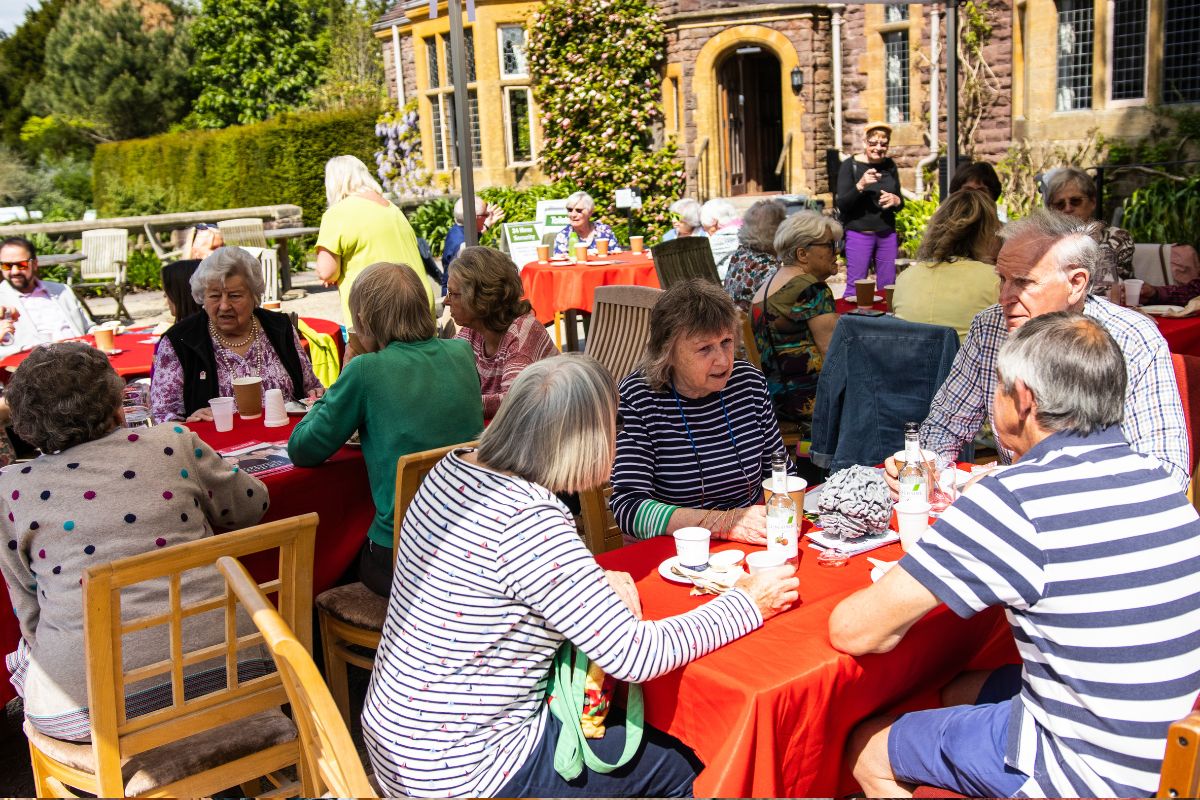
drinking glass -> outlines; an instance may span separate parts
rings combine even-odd
[[[939,514],[951,505],[957,497],[957,471],[955,461],[940,455],[935,460],[937,478],[936,482],[931,481],[929,494],[932,514]]]

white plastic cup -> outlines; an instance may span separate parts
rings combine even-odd
[[[673,532],[680,566],[693,571],[702,571],[708,567],[711,532],[707,529],[699,527],[686,527]]]
[[[906,552],[919,540],[929,525],[929,513],[932,506],[927,502],[908,502],[895,505],[902,549]]]
[[[226,432],[233,429],[234,397],[217,397],[211,399],[209,404],[213,417],[215,427],[218,432]]]
[[[1122,281],[1124,292],[1124,305],[1131,307],[1138,307],[1141,305],[1140,296],[1144,281],[1140,279],[1126,279]]]
[[[284,398],[279,388],[268,389],[264,394],[264,427],[281,427],[288,424],[288,418]]]
[[[745,559],[750,574],[753,575],[768,569],[784,566],[786,562],[786,555],[782,552],[762,550],[749,553]]]

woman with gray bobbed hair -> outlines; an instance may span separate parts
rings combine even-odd
[[[708,237],[702,226],[700,217],[701,205],[695,200],[688,198],[683,198],[672,203],[669,210],[673,218],[672,223],[672,229],[663,236],[661,241],[668,241],[683,237],[694,236],[701,236]]]
[[[777,229],[786,216],[786,207],[779,200],[763,200],[757,202],[749,208],[743,218],[743,224],[738,234],[739,246],[730,259],[729,268],[724,280],[724,288],[743,312],[749,313],[751,301],[758,288],[772,271],[778,266],[774,244]]]
[[[838,222],[815,211],[801,211],[786,219],[778,228],[774,242],[781,266],[754,294],[752,305],[753,326],[773,404],[779,417],[797,423],[806,439],[811,433],[812,415],[820,369],[838,320],[834,307],[834,298],[826,280],[837,272],[837,255],[841,250],[843,230]]]
[[[569,781],[560,775],[556,746],[579,741],[580,710],[548,705],[547,674],[561,645],[570,642],[616,680],[645,682],[702,656],[749,632],[797,600],[795,572],[789,566],[743,578],[733,590],[688,613],[655,621],[642,620],[636,586],[628,574],[603,571],[581,541],[569,511],[554,493],[596,490],[608,477],[614,458],[617,394],[610,374],[587,356],[567,355],[543,360],[523,370],[477,449],[452,451],[428,474],[405,516],[389,605],[362,717],[365,746],[386,796],[587,797],[690,796],[699,764],[679,741],[646,726],[638,749],[619,769],[603,774],[580,763],[578,777]],[[616,764],[633,727],[615,707],[605,720],[606,734],[587,743],[599,758]]]
[[[1132,238],[1127,231],[1095,219],[1098,193],[1094,180],[1084,171],[1074,167],[1066,167],[1055,170],[1048,174],[1045,185],[1044,200],[1046,208],[1054,210],[1095,226],[1091,235],[1101,247],[1101,258],[1098,271],[1092,276],[1103,278],[1106,273],[1113,271],[1119,279],[1134,278],[1133,259],[1135,250]],[[1132,302],[1136,305],[1136,297]]]
[[[574,256],[576,245],[583,244],[587,246],[589,252],[597,252],[596,241],[600,239],[607,240],[610,251],[618,251],[619,244],[611,227],[604,223],[590,221],[596,203],[591,196],[583,191],[578,191],[567,197],[566,204],[569,224],[555,236],[553,254],[557,256]]]
[[[286,400],[320,397],[323,391],[288,316],[258,307],[265,287],[258,260],[240,247],[221,247],[203,260],[191,278],[192,295],[204,310],[177,323],[165,333],[156,350],[151,389],[151,413],[157,422],[174,419],[211,420],[210,398],[232,395],[232,382],[237,377],[261,376],[263,389],[280,388]]]
[[[63,342],[35,348],[12,377],[7,394],[18,435],[42,451],[42,456],[24,467],[6,469],[1,475],[0,530],[8,546],[0,550],[0,566],[21,631],[21,642],[7,660],[31,725],[58,739],[87,740],[89,727],[81,579],[87,568],[214,535],[213,525],[234,529],[257,523],[269,506],[266,486],[245,471],[232,470],[198,435],[179,425],[124,429],[123,384],[104,354],[81,342]],[[158,627],[125,636],[125,668],[134,669],[161,659],[167,633]],[[160,675],[127,688],[129,716],[148,713],[171,702],[168,677]],[[166,584],[121,593],[126,618],[146,618],[166,608]],[[189,647],[223,641],[223,618],[200,614],[183,627]],[[214,569],[184,572],[180,589],[187,598],[220,595],[223,581]],[[270,668],[263,652],[238,672],[243,681]],[[188,666],[185,682],[190,697],[194,688],[191,674],[213,668],[211,663]]]
[[[760,483],[770,472],[771,457],[784,449],[763,374],[747,362],[733,360],[742,322],[734,303],[720,287],[696,278],[671,287],[660,296],[651,312],[649,341],[641,367],[620,382],[620,416],[623,424],[618,437],[611,506],[619,526],[627,534],[643,538],[669,534],[682,527],[699,526],[711,530],[714,537],[759,544],[765,543],[765,520]]]
[[[706,201],[701,207],[700,216],[701,223],[708,236],[719,276],[723,281],[728,270],[730,259],[739,246],[739,229],[742,223],[735,207],[728,201],[720,199]]]

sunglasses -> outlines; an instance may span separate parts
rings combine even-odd
[[[33,269],[36,260],[32,258],[23,260],[11,262],[0,262],[0,270],[7,271],[14,269],[29,270]]]
[[[890,146],[890,141],[886,140],[869,140],[866,145],[873,147],[879,147],[886,148]]]
[[[588,209],[584,207],[570,207],[566,209],[568,213],[578,213],[582,214],[587,213]]]
[[[1062,198],[1051,203],[1052,207],[1057,210],[1062,210],[1068,207],[1080,207],[1086,202],[1087,198],[1079,196]]]
[[[836,240],[838,241],[824,242],[814,242],[807,246],[807,249],[819,247],[828,247],[833,254],[840,254],[843,250],[843,240]]]

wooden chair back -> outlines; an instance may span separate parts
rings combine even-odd
[[[189,570],[210,569],[222,555],[238,557],[278,549],[278,576],[262,586],[267,592],[276,594],[280,612],[305,648],[311,648],[312,561],[318,516],[311,513],[89,567],[83,578],[86,674],[98,792],[99,796],[123,796],[122,762],[132,756],[254,714],[276,708],[289,701],[278,673],[240,681],[237,668],[238,652],[264,643],[262,635],[237,636],[236,603],[232,594],[201,599],[181,597],[181,576]],[[127,672],[124,666],[122,636],[159,626],[168,627],[171,653],[165,659]],[[126,685],[162,676],[169,676],[171,700],[166,708],[129,718],[125,703]],[[168,589],[164,611],[143,618],[126,618],[121,605],[122,589],[153,582]],[[225,687],[189,700],[184,696],[184,669],[223,656],[225,663]],[[184,622],[197,615],[224,610],[225,642],[192,650],[185,649]]]
[[[270,247],[240,246],[244,250],[252,255],[259,263],[261,268],[265,286],[262,301],[279,301],[279,263],[278,254],[275,249]]]
[[[742,343],[745,356],[747,361],[761,371],[762,369],[762,361],[760,352],[754,334],[752,321],[750,313],[739,311],[742,321]]]
[[[720,286],[721,282],[708,238],[697,236],[687,236],[656,244],[652,249],[655,269],[662,289],[667,289],[676,284],[692,278],[702,278]]]
[[[585,544],[594,556],[621,547],[624,542],[623,536],[610,509],[608,499],[612,491],[611,484],[607,482],[602,486],[582,492],[579,494]]]
[[[250,247],[268,248],[269,245],[265,237],[263,219],[252,217],[250,218],[240,218],[218,222],[217,226],[222,235],[225,245],[232,245]]]
[[[586,344],[586,353],[605,366],[618,382],[635,369],[643,354],[649,338],[651,309],[662,293],[660,289],[636,286],[603,286],[595,288],[593,312]]]
[[[124,282],[125,269],[128,258],[128,232],[121,228],[88,230],[82,233],[81,251],[85,257],[81,264],[81,273],[83,282],[110,280],[116,282]]]
[[[1156,797],[1161,798],[1189,798],[1200,797],[1200,698],[1198,698],[1192,712],[1186,717],[1172,724],[1168,730],[1166,747],[1160,775],[1160,784]]]
[[[230,556],[222,556],[216,563],[229,588],[249,613],[273,657],[289,701],[301,744],[301,756],[317,784],[314,791],[319,794],[328,793],[335,797],[376,797],[361,763],[347,727],[309,652],[274,606],[270,602],[239,560]]]
[[[478,441],[464,443],[408,454],[400,457],[397,464],[394,517],[393,557],[394,561],[399,550],[400,534],[404,516],[425,477],[444,456],[455,449],[476,447]]]
[[[1176,283],[1173,276],[1171,266],[1171,244],[1142,243],[1134,244],[1134,254],[1132,260],[1134,277],[1156,286],[1170,285]]]

